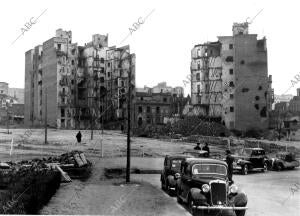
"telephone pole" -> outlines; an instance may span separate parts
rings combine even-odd
[[[127,124],[128,122],[127,131],[127,158],[126,175],[126,183],[129,183],[130,181],[130,138],[131,114],[130,116],[131,108],[131,56],[129,53],[129,64],[128,81],[128,93],[127,110],[128,114],[127,115]]]
[[[44,116],[45,120],[44,119],[45,126],[44,124],[45,130],[45,144],[47,144],[47,86],[45,89],[45,116],[44,114],[45,118]]]

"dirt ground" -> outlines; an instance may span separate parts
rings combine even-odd
[[[75,179],[72,183],[60,185],[61,187],[47,205],[41,210],[40,214],[86,214],[119,215],[189,215],[184,206],[178,205],[174,197],[170,197],[160,189],[159,175],[140,175],[132,175],[132,180],[138,185],[120,186],[124,179],[112,180],[106,180],[103,174],[103,168],[126,167],[126,135],[113,131],[104,131],[103,140],[100,131],[94,131],[94,139],[90,141],[90,131],[81,131],[83,135],[82,143],[77,144],[75,137],[77,131],[48,129],[48,144],[44,144],[44,130],[34,128],[24,140],[25,129],[13,129],[11,134],[4,134],[5,130],[0,131],[0,161],[19,160],[46,157],[53,155],[59,155],[68,151],[77,149],[85,152],[87,158],[91,160],[94,166],[92,176],[84,182]],[[242,187],[248,195],[249,201],[249,209],[247,215],[253,216],[260,215],[270,215],[274,216],[285,215],[297,215],[300,210],[300,201],[299,190],[291,195],[290,190],[295,183],[300,183],[300,169],[291,171],[281,172],[254,173],[247,176],[234,175],[234,179],[238,185]],[[132,151],[131,168],[158,170],[162,169],[164,155],[178,153],[192,149],[195,145],[186,143],[132,137]],[[211,145],[211,151],[221,152],[225,150]],[[12,156],[10,154],[12,137],[13,145]],[[103,148],[103,159],[101,155],[101,139]]]

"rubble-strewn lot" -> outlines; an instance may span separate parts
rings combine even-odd
[[[25,129],[14,129],[11,134],[0,133],[0,162],[9,161],[29,160],[37,157],[41,159],[50,157],[54,158],[64,153],[76,150],[83,151],[87,159],[91,161],[93,165],[92,175],[86,181],[74,180],[70,183],[61,183],[60,189],[56,192],[49,202],[39,213],[46,214],[95,214],[118,215],[190,215],[183,207],[177,204],[176,199],[167,195],[159,189],[159,174],[134,174],[132,178],[136,185],[122,186],[124,179],[117,178],[109,179],[104,175],[104,168],[124,168],[126,164],[126,135],[113,131],[104,131],[102,144],[104,158],[101,158],[101,131],[94,131],[94,139],[90,141],[90,131],[80,131],[83,135],[82,143],[77,144],[75,136],[78,131],[48,129],[48,144],[44,145],[44,129],[32,129],[28,136],[24,139]],[[299,175],[296,179],[299,168],[293,171],[281,172],[254,173],[247,176],[236,175],[237,184],[243,186],[249,195],[249,215],[282,215],[281,207],[291,215],[299,209],[299,194],[295,193],[291,197],[290,188],[295,183],[300,182]],[[182,152],[193,148],[195,144],[172,140],[163,140],[132,137],[132,154],[131,165],[133,173],[137,173],[137,170],[146,170],[153,173],[157,173],[163,167],[163,155]],[[211,146],[211,152],[223,154],[225,147],[219,146]],[[12,155],[9,154],[13,137],[13,148]],[[267,206],[263,205],[263,200],[269,200]],[[270,182],[273,187],[265,187]],[[257,188],[254,194],[252,188]],[[252,181],[259,178],[255,176],[259,177],[260,181]],[[4,196],[1,189],[0,196]],[[263,197],[262,202],[259,197]],[[290,198],[285,201],[286,197]],[[276,192],[277,196],[272,192]]]

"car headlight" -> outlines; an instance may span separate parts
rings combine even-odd
[[[234,193],[233,194],[238,192],[238,186],[233,184],[233,185],[230,186],[229,191],[230,193]]]
[[[202,187],[202,191],[206,193],[209,192],[210,188],[211,187],[207,184],[203,184]]]

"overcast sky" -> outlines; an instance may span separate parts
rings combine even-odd
[[[9,82],[10,87],[24,87],[25,59],[25,52],[37,45],[55,36],[56,29],[71,30],[73,35],[72,42],[78,42],[79,46],[92,40],[92,34],[109,34],[109,46],[115,45],[119,46],[129,44],[132,52],[136,53],[136,82],[138,87],[155,85],[159,82],[165,81],[172,86],[183,86],[183,82],[190,73],[190,65],[191,57],[190,52],[194,45],[208,41],[216,41],[218,36],[232,35],[232,22],[245,22],[248,17],[253,18],[262,8],[263,10],[250,26],[250,33],[258,34],[259,39],[266,35],[268,50],[268,71],[273,77],[273,86],[276,94],[281,94],[291,87],[291,81],[295,75],[300,74],[299,54],[300,48],[300,35],[299,22],[300,18],[299,5],[296,1],[250,1],[232,0],[208,1],[199,0],[191,1],[187,0],[183,1],[153,1],[129,1],[93,0],[75,1],[59,0],[43,1],[23,0],[17,1],[1,1],[0,13],[2,49],[0,55],[1,68],[0,73],[1,81]],[[129,29],[140,17],[145,18],[151,11],[153,12],[140,27],[122,43],[123,39],[130,33]],[[32,17],[36,18],[44,11],[44,13],[31,28],[22,35],[12,44],[15,39],[22,33],[21,29]],[[286,93],[296,94],[296,88],[300,86],[300,82],[295,86]],[[185,87],[185,93],[189,93],[190,86]]]

